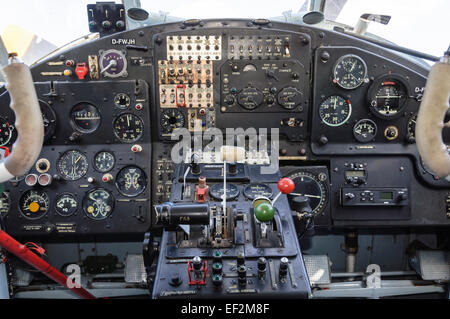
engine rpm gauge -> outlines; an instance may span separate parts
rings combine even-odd
[[[402,111],[405,106],[408,95],[406,86],[399,76],[389,75],[375,80],[368,92],[368,98],[370,105],[370,109],[374,115],[383,119],[391,119],[400,116]]]
[[[40,190],[36,190],[32,189],[25,192],[21,197],[19,201],[19,207],[20,211],[26,218],[33,219],[38,219],[44,216],[47,212],[49,208],[49,199],[48,195],[44,192]]]
[[[95,155],[94,162],[94,166],[96,170],[103,173],[109,171],[114,167],[115,161],[114,155],[112,153],[105,151],[101,151]]]
[[[183,114],[180,110],[176,109],[167,109],[163,111],[161,115],[161,119],[160,123],[162,128],[165,133],[170,133],[179,128],[184,126],[185,122],[185,118]]]
[[[144,125],[143,121],[137,116],[130,113],[126,113],[119,116],[114,122],[113,127],[115,136],[122,142],[127,143],[132,143],[138,140],[142,137],[143,133]]]
[[[57,166],[58,171],[63,178],[67,180],[77,180],[83,177],[87,173],[88,167],[88,161],[86,156],[82,153],[76,150],[72,150],[66,152],[62,155],[58,161]]]
[[[107,218],[112,213],[114,206],[114,199],[111,193],[101,188],[91,190],[87,193],[83,200],[83,210],[87,216],[95,220],[101,220]]]
[[[371,120],[369,119],[362,119],[356,123],[353,129],[353,134],[356,140],[360,142],[365,143],[372,141],[375,137],[377,132],[377,127],[375,123]]]
[[[324,209],[328,199],[327,187],[325,185],[325,181],[314,174],[307,171],[298,171],[290,173],[288,176],[294,183],[295,187],[294,191],[287,197],[292,198],[292,196],[304,196],[310,199],[310,205],[312,209],[314,214],[321,213]]]
[[[211,197],[215,199],[220,201],[223,199],[224,191],[224,187],[223,183],[219,183],[212,185],[209,189],[209,193]],[[240,192],[238,188],[235,184],[230,183],[226,183],[226,200],[230,200],[234,199],[238,196]]]
[[[352,110],[350,100],[344,98],[338,95],[334,95],[327,98],[320,104],[319,109],[319,114],[321,119],[326,125],[335,127],[344,124],[350,118]]]
[[[136,196],[140,194],[145,190],[147,183],[147,179],[144,171],[140,168],[136,166],[127,166],[120,170],[121,171],[117,174],[116,181],[116,186],[121,194],[125,196],[132,197]]]
[[[333,72],[334,77],[333,82],[337,84],[341,87],[345,89],[354,89],[361,85],[365,81],[367,73],[367,67],[364,61],[359,57],[355,55],[344,55],[337,61],[334,67]]]
[[[63,216],[70,216],[75,213],[78,207],[78,203],[74,196],[71,194],[61,194],[56,200],[55,208],[57,212],[57,213]]]
[[[3,146],[7,144],[11,140],[13,128],[5,118],[1,117],[0,118],[0,146]]]
[[[82,102],[75,105],[72,109],[70,114],[71,118],[71,122],[74,129],[82,133],[91,133],[97,130],[100,125],[101,121],[101,117],[99,112],[97,108],[92,104],[86,102]]]

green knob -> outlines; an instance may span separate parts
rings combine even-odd
[[[254,212],[256,219],[257,219],[261,222],[268,222],[272,220],[274,216],[275,212],[274,208],[273,207],[270,203],[266,202],[263,202],[259,204],[254,208]]]

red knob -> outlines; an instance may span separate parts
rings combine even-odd
[[[294,191],[295,187],[295,183],[291,180],[293,179],[287,178],[286,177],[281,179],[280,179],[278,183],[278,188],[282,194],[288,194]]]

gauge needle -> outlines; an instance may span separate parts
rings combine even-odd
[[[108,70],[112,67],[118,66],[117,65],[117,61],[115,60],[111,60],[107,66],[102,70],[101,71],[100,73],[102,74]]]
[[[76,159],[78,160],[75,160],[74,164],[76,164],[81,158],[81,156],[80,156]]]
[[[321,198],[321,196],[317,195],[304,194],[294,193],[290,193],[290,195],[298,196],[302,196],[314,198]]]

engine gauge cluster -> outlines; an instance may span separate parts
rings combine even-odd
[[[145,189],[147,185],[147,178],[145,172],[140,168],[136,166],[127,166],[120,170],[116,178],[116,185],[120,193],[125,196],[129,197],[133,197],[137,196],[142,193]]]
[[[101,188],[97,188],[92,190],[87,193],[83,200],[83,210],[87,216],[95,220],[102,220],[110,216],[113,210],[114,206],[114,199],[111,193],[106,190]]]

